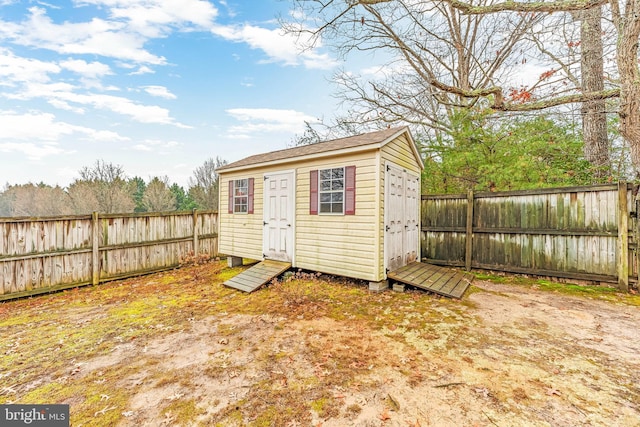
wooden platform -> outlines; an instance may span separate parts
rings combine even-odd
[[[469,273],[463,273],[447,268],[419,262],[415,262],[387,274],[388,278],[396,281],[420,288],[441,295],[461,299],[473,279],[473,275]]]
[[[256,290],[290,268],[291,267],[291,263],[269,260],[264,260],[223,283],[226,286],[250,293]]]

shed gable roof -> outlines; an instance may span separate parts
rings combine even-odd
[[[368,146],[373,146],[370,148],[380,148],[387,143],[406,132],[409,137],[410,143],[419,163],[422,163],[407,126],[401,126],[362,134],[358,135],[281,150],[249,156],[245,158],[218,168],[218,172],[256,167],[265,164],[291,162],[300,157],[328,154],[334,152],[351,149],[365,148]]]

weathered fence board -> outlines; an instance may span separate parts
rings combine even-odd
[[[209,210],[179,213],[117,214],[44,218],[0,218],[0,300],[61,289],[156,271],[176,266],[191,253],[217,256],[217,213]]]
[[[637,243],[636,205],[635,196],[630,183],[611,185],[460,195],[428,195],[422,197],[422,257],[432,263],[523,273],[602,281],[615,281],[623,288],[628,287],[629,278],[637,278],[636,256],[633,252]]]

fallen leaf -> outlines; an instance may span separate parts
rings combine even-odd
[[[555,395],[560,396],[561,394],[558,390],[552,387],[547,389],[546,394],[550,396]]]
[[[384,422],[391,419],[390,414],[389,416],[388,411],[385,407],[385,409],[382,414],[380,414],[379,418]]]

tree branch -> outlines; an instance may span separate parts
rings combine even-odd
[[[474,6],[468,3],[457,0],[443,0],[450,4],[455,8],[460,10],[466,14],[483,14],[509,11],[518,12],[562,12],[583,10],[602,5],[607,4],[610,0],[569,0],[549,2],[544,2],[524,3],[516,1],[508,1],[485,6]],[[386,0],[370,0],[375,2],[388,1]]]
[[[491,107],[495,110],[506,111],[534,111],[572,103],[579,103],[596,100],[603,100],[611,98],[615,98],[620,96],[620,89],[611,89],[603,91],[580,94],[576,94],[568,95],[551,99],[534,102],[530,102],[519,104],[505,103],[501,105],[495,104]]]
[[[380,3],[386,3],[391,1],[393,0],[348,0],[347,3],[351,5],[356,5],[360,4],[365,5],[372,5]]]

